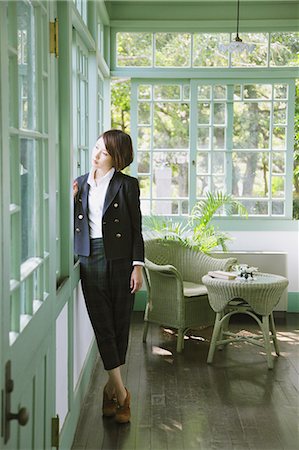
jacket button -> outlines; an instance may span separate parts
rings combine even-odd
[[[103,225],[106,225],[106,221],[103,221]]]
[[[116,238],[121,238],[122,234],[121,236],[121,233],[117,233],[116,236]]]
[[[82,200],[83,199],[79,198],[79,202],[82,202]]]
[[[113,207],[114,206],[116,209],[118,207],[118,203],[114,203]]]
[[[117,218],[115,219],[114,220],[115,223],[119,223],[119,219]]]
[[[81,231],[80,228],[75,228],[77,229],[74,231],[79,232]]]
[[[81,214],[79,215],[78,216],[78,217],[80,220],[83,219],[83,215]]]

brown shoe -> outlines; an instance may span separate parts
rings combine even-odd
[[[130,403],[131,397],[129,392],[125,387],[127,394],[123,405],[118,405],[118,406],[115,417],[116,422],[121,423],[125,423],[129,422],[131,417],[130,408]]]
[[[117,401],[115,397],[109,398],[107,393],[106,392],[104,387],[103,395],[103,399],[102,410],[103,416],[108,417],[110,417],[115,416],[117,409]]]

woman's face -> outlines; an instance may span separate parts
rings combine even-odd
[[[92,166],[97,169],[100,169],[108,171],[109,170],[113,167],[113,160],[111,156],[106,149],[104,142],[103,137],[100,137],[97,141],[92,151]]]

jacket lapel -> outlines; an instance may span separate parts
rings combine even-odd
[[[88,211],[87,210],[88,196],[89,188],[89,184],[87,183],[88,175],[90,174],[85,174],[87,175],[83,178],[81,187],[80,196],[81,200],[82,198],[82,207],[84,212]]]
[[[115,172],[109,184],[106,195],[104,203],[103,214],[103,216],[111,203],[115,197],[119,189],[122,184],[122,178],[120,173],[119,172]]]

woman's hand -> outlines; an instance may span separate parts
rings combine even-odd
[[[142,286],[142,266],[135,265],[132,272],[130,282],[131,294],[136,293]]]
[[[73,197],[75,198],[78,192],[78,183],[79,182],[75,181],[73,183]]]

